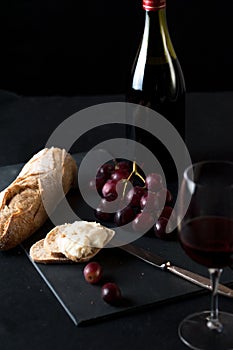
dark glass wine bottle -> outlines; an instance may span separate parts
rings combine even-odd
[[[133,64],[130,80],[127,88],[126,101],[146,106],[156,111],[166,118],[177,130],[183,139],[185,138],[185,83],[181,68],[172,44],[168,29],[166,17],[166,0],[142,0],[143,8],[145,12],[145,23],[143,37]],[[158,145],[159,141],[154,138],[141,129],[128,127],[128,136],[140,142],[152,151],[159,160],[164,170],[167,177],[173,178],[175,173],[175,168],[170,155],[163,145]]]

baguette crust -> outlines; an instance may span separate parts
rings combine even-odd
[[[56,191],[59,186],[59,180],[62,181],[63,189],[63,196],[68,192],[71,187],[75,185],[77,172],[77,166],[75,160],[63,149],[51,147],[43,149],[31,158],[25,165],[15,180],[4,190],[0,194],[0,250],[7,250],[13,248],[33,234],[38,228],[42,226],[48,217],[47,208],[45,209],[42,198],[43,194],[46,194],[46,200],[49,199],[50,204],[49,206],[50,210],[54,210],[60,200],[62,199],[60,193],[58,198]]]

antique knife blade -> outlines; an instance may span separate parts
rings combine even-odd
[[[161,270],[168,271],[195,284],[212,291],[211,283],[210,285],[210,279],[200,275],[184,269],[174,265],[169,261],[142,248],[131,244],[128,244],[118,247],[130,254],[144,261],[145,262],[150,264],[161,269]],[[229,297],[233,297],[233,290],[219,283],[218,289],[218,293]]]

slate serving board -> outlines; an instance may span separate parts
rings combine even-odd
[[[203,292],[203,289],[167,272],[162,271],[132,256],[118,248],[105,248],[93,259],[101,263],[105,272],[101,283],[95,285],[91,285],[86,282],[83,277],[83,269],[86,264],[67,264],[47,265],[32,263],[37,271],[41,276],[70,317],[75,325],[84,325],[111,317],[115,317],[130,312],[154,305],[190,296],[196,293]],[[208,276],[206,269],[190,260],[183,252],[178,242],[168,242],[157,239],[151,236],[144,236],[133,243],[160,255],[170,260],[175,264],[201,274]],[[120,286],[123,297],[122,303],[116,307],[105,303],[101,297],[101,285],[108,281],[116,282]],[[0,190],[6,187],[17,175],[23,164],[19,164],[0,168]],[[71,203],[78,203],[79,217],[85,219],[93,220],[94,216],[93,211],[80,201],[80,194],[76,191],[71,191],[69,195],[69,199]],[[53,226],[49,219],[40,230],[21,245],[27,255],[31,245],[38,240],[46,235]],[[224,273],[221,280],[222,283],[229,283],[233,282],[233,272],[229,269],[225,269]]]

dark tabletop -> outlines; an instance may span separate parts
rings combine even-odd
[[[80,327],[75,326],[21,249],[17,247],[11,251],[0,253],[1,274],[0,291],[0,344],[2,350],[21,349],[86,349],[90,350],[95,349],[158,349],[164,350],[177,349],[187,349],[178,338],[177,329],[179,323],[187,314],[209,308],[209,293],[205,293],[187,297],[177,301],[172,301],[157,305],[109,320],[105,320],[91,325]],[[94,104],[113,101],[123,101],[123,96],[85,96],[63,97],[59,96],[49,97],[24,97],[2,91],[0,95],[0,119],[1,123],[0,136],[0,166],[24,162],[30,158],[32,154],[43,147],[50,133],[63,120],[77,111]],[[191,93],[187,95],[187,145],[194,161],[209,158],[222,158],[233,159],[233,141],[232,137],[233,117],[233,92],[220,92],[218,93]],[[233,312],[233,301],[220,296],[220,309]],[[85,144],[79,144],[79,151],[85,151]],[[152,282],[156,289],[156,280]]]

